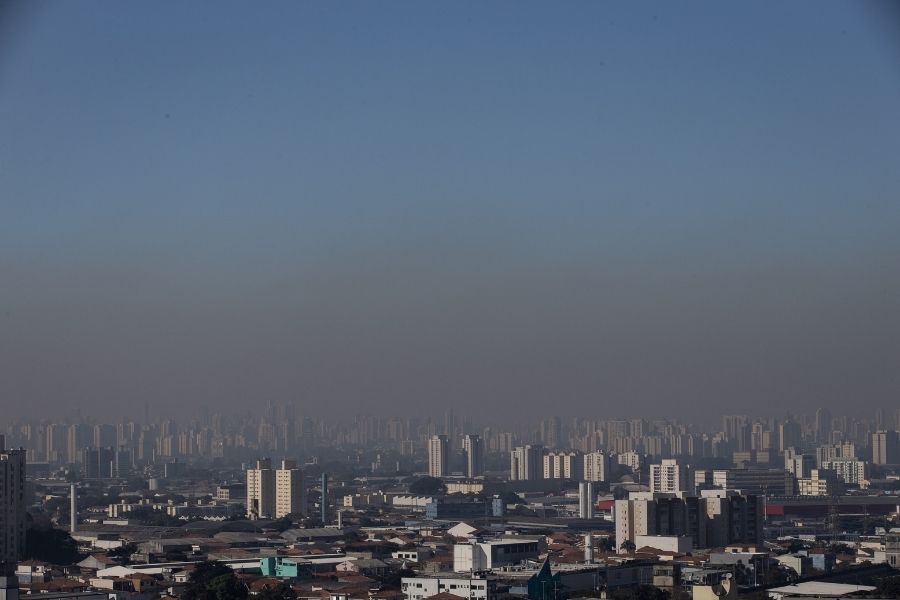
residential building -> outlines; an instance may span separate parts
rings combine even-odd
[[[503,566],[514,565],[526,560],[537,560],[541,550],[541,539],[531,538],[509,537],[511,538],[496,539],[484,541],[474,541],[470,543],[454,544],[454,571],[459,572],[472,571],[470,572],[484,571]]]
[[[511,458],[510,481],[517,481],[538,480],[543,478],[543,460],[544,450],[542,446],[538,445],[526,445],[515,448],[511,453]]]
[[[897,431],[887,431],[883,430],[872,434],[872,463],[877,465],[900,464],[900,442]]]
[[[469,478],[481,477],[484,473],[484,446],[482,438],[476,434],[468,434],[463,437],[462,443],[466,461],[466,476]]]
[[[866,481],[866,462],[864,461],[851,458],[842,458],[822,462],[821,468],[833,471],[836,475],[838,479],[847,484],[855,485],[859,485]]]
[[[812,469],[808,478],[797,478],[798,494],[802,496],[830,496],[838,494],[841,490],[840,482],[833,471],[821,469]]]
[[[578,480],[582,479],[583,473],[583,459],[580,453],[574,452],[552,452],[543,456],[543,475],[544,479],[559,479]]]
[[[494,576],[484,575],[475,575],[467,576],[452,574],[441,574],[431,577],[426,576],[406,577],[401,578],[401,590],[405,595],[405,600],[423,600],[445,592],[467,600],[493,600],[496,595],[496,582]]]
[[[605,482],[610,473],[610,458],[608,454],[602,451],[597,451],[584,454],[583,477],[586,481],[599,482]]]
[[[247,515],[249,519],[270,518],[274,516],[276,507],[275,474],[269,458],[257,460],[255,468],[246,470],[247,484]]]
[[[449,439],[447,435],[433,435],[428,442],[428,452],[429,476],[439,478],[449,475]]]
[[[694,489],[694,478],[690,468],[685,465],[681,465],[676,459],[663,459],[660,464],[652,464],[650,467],[650,484],[651,492],[656,493],[673,493],[682,492],[693,493]]]
[[[305,514],[306,510],[303,492],[303,477],[302,470],[297,467],[296,461],[290,460],[283,460],[279,469],[275,470],[275,518],[281,518],[291,514]]]
[[[17,562],[25,551],[25,515],[26,511],[24,495],[25,485],[26,453],[22,449],[6,450],[2,435],[0,437],[0,577],[10,575],[14,572]]]

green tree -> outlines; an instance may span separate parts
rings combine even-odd
[[[274,586],[265,588],[255,595],[256,600],[296,600],[297,596],[292,587],[287,582],[281,582]]]
[[[75,541],[66,531],[30,520],[26,528],[26,549],[24,558],[38,560],[59,565],[68,565],[73,564],[81,558]]]
[[[208,561],[197,564],[191,574],[186,588],[181,597],[185,600],[243,600],[247,598],[248,593],[247,589],[237,578],[232,569],[219,561]]]
[[[443,492],[446,488],[442,480],[441,479],[429,476],[424,476],[417,479],[410,484],[409,491],[411,494],[424,495],[433,495]]]

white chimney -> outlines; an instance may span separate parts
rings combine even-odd
[[[73,482],[70,487],[70,534],[74,534],[76,530],[77,518],[77,504],[76,487]]]
[[[593,563],[594,559],[593,546],[593,537],[591,533],[587,533],[584,538],[584,559],[586,563]]]

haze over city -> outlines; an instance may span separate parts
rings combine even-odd
[[[146,404],[165,416],[205,406],[230,414],[273,401],[292,401],[302,415],[441,415],[448,403],[468,418],[536,420],[541,414],[664,417],[719,424],[722,412],[785,416],[826,406],[836,415],[892,410],[900,397],[900,234],[900,76],[895,12],[885,3],[577,3],[560,10],[551,4],[405,3],[56,3],[7,10],[0,68],[0,406],[10,418],[81,414],[116,418],[142,415]]]

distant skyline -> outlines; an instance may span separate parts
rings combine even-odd
[[[88,1],[4,4],[0,61],[0,407],[5,418],[83,413],[142,417],[146,401],[166,414],[205,405],[231,413],[290,398],[303,414],[368,413],[438,415],[452,402],[456,413],[531,420],[541,414],[673,417],[713,423],[724,413],[784,415],[827,407],[836,415],[900,405],[900,62],[896,9],[888,2],[620,3],[326,3],[268,2],[117,3]]]

